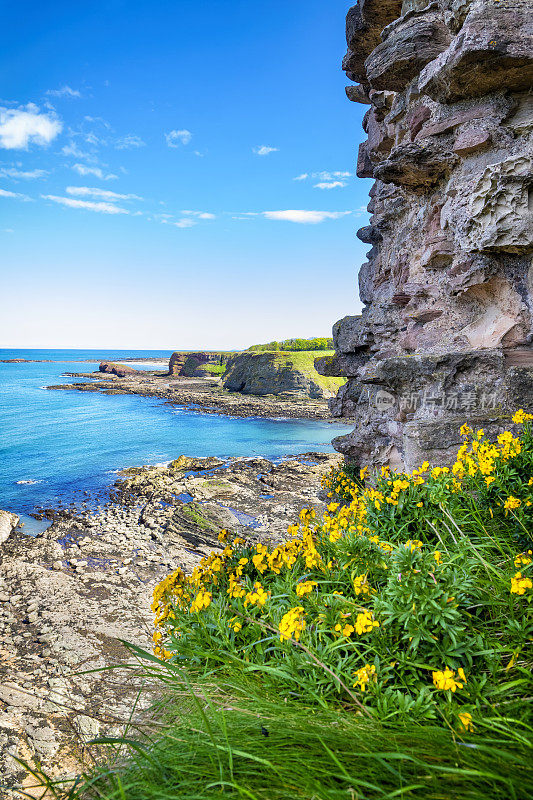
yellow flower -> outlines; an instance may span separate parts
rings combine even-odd
[[[190,609],[190,613],[194,613],[208,608],[212,601],[212,594],[206,591],[200,590],[194,599],[191,605]]]
[[[441,552],[437,550],[433,554],[434,560],[438,563],[436,564],[440,564],[442,563],[442,559]]]
[[[333,630],[338,633],[344,637],[349,638],[354,631],[354,626],[348,623],[344,623],[342,624],[337,624]]]
[[[496,480],[494,476],[488,476],[484,479],[487,486],[487,487],[489,486]]]
[[[356,595],[365,594],[370,594],[371,588],[369,584],[368,585],[367,575],[361,575],[354,578],[353,581],[354,591]]]
[[[442,671],[433,671],[432,675],[434,684],[437,689],[441,691],[445,691],[450,690],[454,693],[458,687],[461,690],[466,682],[466,677],[463,669],[461,666],[457,671],[457,678],[455,671],[449,668],[446,668]]]
[[[244,601],[244,605],[247,606],[248,604],[255,605],[261,608],[265,605],[270,594],[266,591],[264,589],[259,581],[254,583],[254,590],[246,594]]]
[[[236,634],[237,633],[242,629],[242,624],[238,619],[237,617],[233,617],[233,618],[229,620],[229,625],[233,630]]]
[[[533,559],[533,554],[532,550],[528,550],[527,553],[522,553],[517,555],[514,560],[515,567],[518,569],[522,566],[527,566],[532,563]]]
[[[354,673],[356,680],[353,684],[354,688],[360,687],[362,692],[366,692],[366,685],[371,681],[375,681],[377,678],[376,673],[376,669],[374,665],[366,664]]]
[[[305,610],[300,606],[291,608],[282,618],[279,624],[280,637],[280,641],[289,640],[294,636],[294,640],[299,640],[301,632],[305,631],[306,623],[303,612]]]
[[[506,511],[511,510],[518,508],[521,504],[521,500],[513,496],[509,496],[505,502],[504,504],[504,508]]]
[[[472,715],[467,712],[460,712],[458,715],[461,725],[460,730],[466,732],[474,732],[474,727],[472,723]]]
[[[315,581],[305,581],[297,584],[296,589],[296,593],[298,597],[302,597],[312,592],[313,588],[319,584]]]
[[[513,423],[518,424],[522,424],[527,421],[533,420],[533,415],[527,413],[522,409],[518,409],[515,413],[512,418]]]
[[[511,585],[510,592],[520,595],[524,595],[527,589],[533,588],[533,583],[531,579],[523,577],[521,572],[517,572],[511,580]]]
[[[371,612],[365,609],[365,610],[357,615],[355,627],[357,634],[361,635],[372,631],[374,627],[379,627],[379,622],[375,621],[372,616]]]

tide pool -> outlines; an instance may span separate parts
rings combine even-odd
[[[347,431],[347,426],[308,420],[275,420],[246,418],[242,419],[204,414],[181,407],[170,406],[157,399],[132,396],[45,390],[46,385],[72,382],[71,378],[61,376],[66,372],[90,372],[98,367],[86,359],[106,360],[137,359],[160,357],[167,361],[171,351],[0,350],[0,358],[52,359],[63,363],[38,363],[0,364],[0,507],[23,516],[28,532],[45,527],[25,516],[37,506],[54,507],[60,503],[77,502],[112,484],[121,468],[169,461],[180,455],[230,457],[259,455],[272,458],[314,450],[332,452],[331,438]]]

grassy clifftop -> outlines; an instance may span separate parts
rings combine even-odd
[[[293,352],[277,351],[245,351],[230,358],[224,378],[224,387],[230,391],[239,391],[245,394],[264,395],[271,394],[275,395],[288,392],[305,394],[313,398],[325,398],[334,396],[344,382],[342,378],[324,377],[317,372],[314,366],[314,359],[327,353],[327,351],[297,351]]]

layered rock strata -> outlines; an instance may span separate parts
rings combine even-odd
[[[356,431],[335,441],[337,449],[355,462],[412,467],[422,460],[448,460],[457,442],[457,429],[467,416],[496,433],[514,406],[533,407],[533,91],[533,11],[529,0],[360,0],[347,12],[347,53],[343,65],[349,79],[359,85],[346,88],[349,100],[369,105],[362,124],[369,138],[359,148],[357,176],[376,179],[370,192],[370,223],[356,234],[371,247],[359,274],[360,297],[365,307],[360,317],[347,317],[334,325],[335,356],[317,363],[322,374],[349,377],[332,404],[334,414],[358,418]]]
[[[207,365],[220,366],[224,366],[229,358],[230,354],[221,352],[199,352],[195,353],[187,352],[173,352],[169,362],[169,375],[175,375],[189,377],[204,374],[201,369]]]

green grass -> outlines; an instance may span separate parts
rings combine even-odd
[[[528,800],[533,796],[532,749],[525,739],[528,731],[486,721],[485,728],[474,744],[466,743],[441,726],[385,726],[342,711],[312,707],[264,689],[260,679],[235,671],[226,679],[219,674],[216,685],[197,686],[193,695],[191,687],[170,664],[163,673],[156,669],[167,696],[167,728],[162,736],[137,740],[126,762],[115,756],[102,769],[84,777],[82,784],[62,797],[97,800],[184,800],[250,798],[254,800],[379,800]],[[110,755],[119,748],[115,741],[108,744]]]

